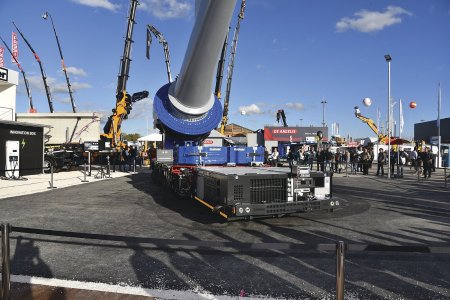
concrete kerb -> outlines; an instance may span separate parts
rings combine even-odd
[[[49,183],[51,179],[51,174],[38,174],[36,175],[30,175],[26,176],[21,180],[0,180],[0,199],[8,198],[18,196],[31,194],[48,191]],[[88,182],[84,182],[85,174],[83,169],[79,170],[73,171],[62,171],[57,173],[53,173],[53,185],[59,189],[76,185],[89,183]],[[130,175],[130,173],[122,172],[110,172],[110,178],[116,178]],[[110,179],[108,178],[96,178],[91,175],[91,182],[95,182],[101,180]]]

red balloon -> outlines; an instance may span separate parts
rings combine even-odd
[[[410,102],[409,105],[409,107],[413,109],[416,108],[417,105],[416,102]]]

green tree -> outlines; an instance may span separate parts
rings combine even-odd
[[[130,134],[126,133],[122,133],[123,140],[126,141],[131,141],[135,142],[142,136],[138,133],[132,133]]]

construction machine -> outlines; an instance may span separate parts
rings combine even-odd
[[[224,48],[224,41],[237,0],[218,1],[214,0],[197,0],[196,5],[196,19],[181,70],[175,81],[164,85],[157,92],[154,102],[155,123],[164,135],[164,149],[157,149],[155,158],[152,162],[152,179],[158,184],[168,188],[181,198],[194,199],[212,211],[228,220],[243,219],[250,219],[254,217],[281,216],[292,213],[319,210],[331,210],[340,207],[340,201],[332,199],[332,175],[327,172],[312,172],[307,168],[282,168],[264,167],[264,146],[233,146],[209,145],[203,141],[222,120],[222,128],[227,121],[228,100],[224,101],[224,112],[219,101],[220,89],[216,87],[214,94],[211,90],[220,53]],[[235,33],[232,49],[232,57],[229,63],[226,100],[230,95],[230,86],[239,25]],[[243,1],[238,22],[242,19],[245,5]],[[284,125],[287,126],[283,112]]]
[[[121,129],[122,121],[127,118],[131,111],[133,103],[148,97],[148,91],[142,91],[131,95],[127,93],[126,86],[129,75],[130,61],[133,29],[135,22],[135,16],[138,0],[130,0],[130,7],[123,55],[121,59],[120,68],[120,72],[118,76],[118,82],[116,92],[116,106],[112,111],[113,115],[109,116],[104,128],[104,133],[100,135],[101,142],[108,142],[111,149],[120,150],[124,145],[122,138],[122,133]]]
[[[279,109],[277,112],[276,116],[278,124],[279,122],[280,124],[280,120],[282,121],[283,127],[288,127],[287,120],[286,122],[286,117],[285,113],[283,109]]]
[[[221,100],[221,90],[223,75],[224,67],[225,63],[225,59],[227,51],[229,36],[230,27],[228,27],[228,30],[225,38],[220,57],[217,68],[216,81],[214,93],[215,97],[219,100]]]
[[[155,27],[151,25],[147,25],[147,42],[146,55],[147,59],[150,59],[150,48],[152,41],[152,34],[151,36],[152,32],[158,40],[159,43],[163,45],[166,67],[167,71],[168,81],[170,84],[172,81],[172,79],[170,65],[170,56],[169,47],[168,43],[164,37]]]
[[[367,124],[377,135],[378,139],[378,142],[384,144],[388,142],[388,136],[385,135],[380,132],[379,131],[376,125],[373,120],[369,118],[362,115],[358,106],[355,106],[354,108],[355,112],[355,116],[363,122]]]
[[[41,60],[29,42],[25,37],[24,35],[19,29],[13,21],[12,23],[19,33],[27,45],[34,56],[39,65],[44,85],[50,111],[50,113],[53,113],[54,111],[51,93],[50,92],[50,88],[47,83],[47,78]]]
[[[228,66],[227,74],[227,78],[226,95],[225,95],[223,111],[222,115],[222,119],[220,127],[220,134],[224,134],[226,124],[228,123],[228,117],[229,103],[231,90],[231,86],[234,67],[236,51],[238,39],[240,29],[240,25],[241,19],[242,21],[244,17],[245,5],[246,5],[245,0],[242,0],[241,5],[240,11],[238,17],[237,24],[234,33],[233,41],[231,49],[230,58]],[[220,96],[220,91],[219,94]]]

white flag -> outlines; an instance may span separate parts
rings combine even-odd
[[[403,111],[402,106],[402,101],[401,98],[399,103],[400,117],[400,126],[399,124],[400,131],[399,129],[400,134],[402,133],[404,125]]]

